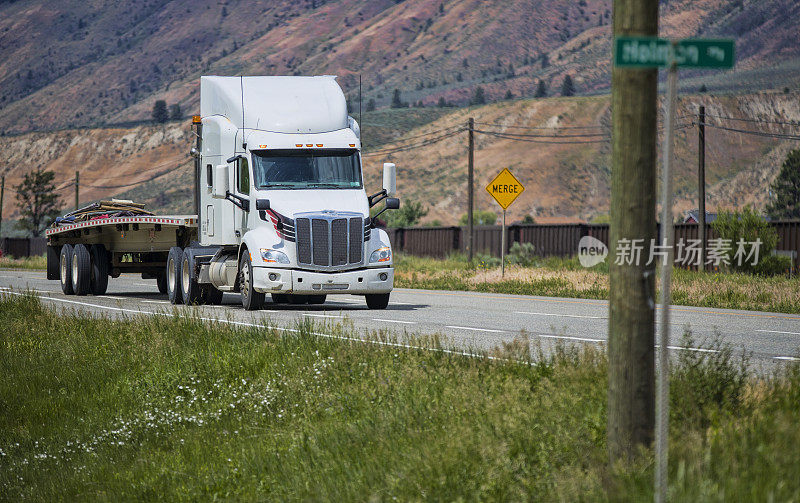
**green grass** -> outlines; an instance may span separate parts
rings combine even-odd
[[[267,328],[208,324],[192,317],[152,316],[115,321],[50,311],[33,297],[0,297],[0,322],[4,328],[0,362],[0,500],[156,500],[160,501],[255,500],[484,500],[651,501],[652,455],[646,451],[634,465],[607,466],[605,448],[606,358],[599,349],[559,349],[528,364],[518,362],[531,352],[524,336],[503,351],[511,358],[495,360],[320,337],[311,323],[287,334]],[[796,500],[800,497],[796,450],[800,436],[800,367],[792,365],[769,379],[751,378],[727,350],[714,354],[687,352],[673,372],[671,466],[671,496],[675,501]],[[327,327],[325,332],[358,337],[347,328]],[[390,334],[372,334],[383,341],[392,340]]]
[[[46,256],[41,256],[29,257],[17,259],[5,256],[0,258],[0,268],[23,269],[46,269]]]
[[[604,263],[589,269],[583,268],[576,257],[568,258],[551,257],[535,259],[526,266],[506,265],[506,277],[501,277],[498,258],[479,256],[474,264],[469,264],[463,256],[453,255],[445,259],[438,259],[397,254],[395,261],[395,286],[403,288],[474,291],[513,294],[596,299],[608,299],[608,265]],[[672,299],[674,304],[690,306],[749,310],[800,314],[800,279],[780,275],[769,277],[731,272],[700,272],[674,268],[672,280]]]

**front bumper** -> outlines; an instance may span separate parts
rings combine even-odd
[[[309,294],[313,295],[332,294],[373,294],[388,293],[392,291],[394,269],[390,267],[386,268],[374,268],[340,272],[326,273],[302,270],[264,267],[253,267],[253,285],[255,290],[262,293]],[[270,279],[270,274],[274,274],[274,279]],[[385,275],[386,279],[381,279],[381,275]]]

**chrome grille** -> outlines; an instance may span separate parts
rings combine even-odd
[[[364,230],[365,224],[364,219],[360,214],[344,213],[295,214],[295,225],[298,265],[305,267],[320,270],[337,270],[355,267],[363,264]]]

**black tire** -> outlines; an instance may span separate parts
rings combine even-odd
[[[367,305],[369,309],[385,309],[388,305],[390,296],[389,292],[384,294],[369,294],[365,295]]]
[[[110,264],[109,256],[104,245],[100,244],[90,246],[91,264],[90,291],[92,295],[102,295],[106,293],[108,285]]]
[[[262,308],[265,300],[265,294],[255,291],[253,287],[253,269],[249,254],[246,250],[242,255],[239,264],[239,279],[242,304],[246,311],[258,310]]]
[[[219,290],[214,286],[209,284],[210,285],[203,285],[203,303],[211,305],[221,305],[223,298],[223,292]]]
[[[47,261],[47,269],[46,276],[48,280],[53,280],[60,279],[60,251],[58,247],[48,245],[46,249],[47,251],[46,259]]]
[[[308,294],[307,299],[308,304],[317,305],[324,304],[326,300],[327,295],[309,295]]]
[[[167,293],[167,278],[166,271],[162,271],[162,272],[158,274],[156,278],[157,284],[158,289],[161,294]]]
[[[88,248],[83,244],[77,244],[73,247],[72,258],[72,285],[75,295],[83,296],[88,294],[90,290],[91,278],[91,258]]]
[[[289,304],[295,305],[299,305],[308,303],[308,296],[306,295],[288,295],[288,300]]]
[[[187,305],[196,305],[203,303],[203,293],[201,285],[197,282],[197,273],[195,265],[195,257],[191,249],[188,248],[183,252],[181,264],[181,288],[183,303]]]
[[[288,294],[277,294],[273,293],[272,295],[271,293],[272,302],[278,304],[287,304],[289,301],[288,296],[289,298]]]
[[[73,247],[69,244],[61,246],[59,262],[59,277],[61,284],[62,290],[65,295],[70,295],[74,294],[72,283],[72,261]]]
[[[169,252],[167,260],[165,275],[169,300],[172,304],[180,304],[183,302],[181,282],[181,265],[183,250],[179,247],[172,247]]]

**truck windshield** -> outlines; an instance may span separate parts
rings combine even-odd
[[[362,189],[362,182],[358,150],[346,149],[304,150],[275,150],[253,151],[253,172],[256,187],[262,189],[311,189],[315,188],[346,189]]]

